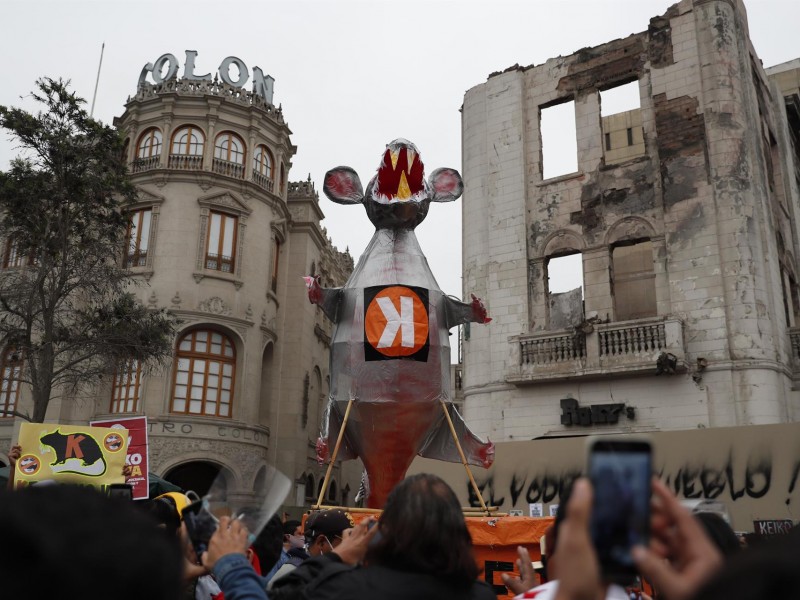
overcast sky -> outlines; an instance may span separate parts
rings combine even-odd
[[[0,46],[4,82],[0,88],[0,104],[33,107],[26,96],[38,76],[70,78],[76,91],[91,103],[102,42],[106,44],[94,116],[107,123],[122,113],[126,98],[135,92],[141,67],[170,52],[184,65],[186,49],[197,50],[196,73],[214,73],[225,56],[239,56],[251,71],[256,65],[275,78],[274,103],[282,105],[297,150],[289,180],[304,180],[310,175],[319,190],[327,229],[335,244],[358,259],[374,231],[361,206],[335,206],[320,192],[325,171],[341,164],[355,168],[365,185],[375,171],[387,142],[402,136],[417,144],[428,173],[441,166],[461,168],[460,108],[465,91],[486,81],[488,75],[515,64],[530,65],[646,30],[651,17],[663,14],[671,4],[668,0],[434,1],[312,1],[203,2],[105,0],[91,1],[61,0],[57,2],[0,0],[4,23]],[[800,18],[800,0],[748,0],[751,40],[766,67],[800,57],[797,29]],[[461,296],[461,202],[434,205],[416,233],[444,292]],[[7,136],[0,134],[0,169],[4,170],[15,151]]]

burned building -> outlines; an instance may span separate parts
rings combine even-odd
[[[463,238],[464,288],[486,299],[493,323],[464,333],[464,409],[468,421],[475,432],[499,441],[579,433],[636,432],[786,422],[800,419],[798,348],[800,344],[798,285],[799,98],[800,60],[765,71],[750,41],[745,8],[741,0],[684,0],[652,19],[646,31],[533,66],[508,68],[466,92],[463,107],[464,234]],[[617,113],[605,100],[623,87],[634,88],[634,106]],[[576,267],[578,284],[565,290],[554,285],[571,263]],[[548,134],[548,116],[559,112],[566,117]],[[566,148],[566,161],[555,157]]]

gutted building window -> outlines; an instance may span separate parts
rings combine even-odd
[[[542,178],[546,180],[555,177],[576,172],[578,168],[577,147],[577,138],[575,114],[575,103],[572,99],[555,105],[540,108],[540,120],[542,171]]]
[[[578,252],[569,254],[550,257],[546,263],[548,304],[549,310],[549,329],[566,329],[574,327],[583,321],[583,273],[582,254]]]
[[[655,279],[652,241],[645,240],[630,244],[616,246],[612,248],[612,287],[616,320],[621,321],[656,316],[657,310],[655,287]]]
[[[142,372],[140,362],[134,359],[121,364],[116,370],[114,374],[110,411],[112,413],[123,413],[136,412],[138,408],[138,404],[141,392]]]
[[[606,164],[611,164],[625,161],[645,154],[640,105],[639,81],[633,81],[605,89],[600,91],[600,98],[602,129],[604,137],[604,156]]]
[[[176,366],[172,398],[172,412],[177,413],[231,417],[231,406],[233,394],[236,359],[233,342],[226,335],[210,330],[195,330],[183,336],[179,342],[176,357]]]

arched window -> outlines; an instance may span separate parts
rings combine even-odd
[[[0,385],[0,418],[9,417],[13,417],[9,413],[16,410],[19,395],[20,379],[23,362],[20,353],[15,349],[11,348],[7,348],[3,353],[0,359],[0,374],[2,374],[2,382]]]
[[[313,475],[309,474],[307,477],[305,487],[305,495],[306,499],[314,499],[314,487],[315,481]]]
[[[215,158],[239,165],[243,165],[245,156],[244,149],[244,143],[238,136],[230,132],[223,132],[217,136],[215,143]]]
[[[160,156],[162,148],[162,132],[156,128],[150,128],[143,133],[139,139],[137,147],[137,159],[144,159],[155,158]]]
[[[633,243],[629,242],[613,246],[611,250],[612,266],[611,270],[615,320],[620,321],[646,318],[658,315],[656,294],[653,246],[651,240],[640,240]]]
[[[270,180],[274,179],[274,161],[270,152],[264,145],[259,145],[256,150],[254,157],[253,172]]]
[[[210,330],[193,330],[180,339],[176,356],[177,362],[174,379],[171,410],[175,413],[208,415],[226,417],[232,417],[231,405],[234,387],[234,375],[236,363],[235,349],[231,340],[223,334]]]
[[[174,134],[172,140],[171,154],[176,155],[201,156],[203,152],[204,140],[204,135],[202,131],[195,126],[191,125],[178,129]]]
[[[117,413],[136,412],[138,408],[138,403],[141,391],[141,364],[136,360],[130,360],[119,366],[115,372],[113,381],[110,412]]]

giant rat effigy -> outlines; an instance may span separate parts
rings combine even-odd
[[[338,167],[326,172],[323,191],[331,201],[341,204],[362,204],[377,230],[343,288],[321,288],[317,278],[305,277],[310,301],[319,305],[334,323],[330,359],[330,393],[317,449],[318,458],[323,462],[345,426],[335,459],[362,459],[369,481],[368,507],[381,508],[393,486],[403,478],[416,455],[453,462],[462,461],[459,446],[467,463],[488,468],[493,461],[494,443],[482,441],[469,430],[451,400],[449,329],[468,322],[489,323],[484,303],[473,296],[468,304],[442,294],[413,231],[425,219],[430,203],[455,201],[463,192],[463,182],[456,169],[437,168],[426,181],[420,153],[411,142],[399,138],[388,144],[377,172],[364,192],[358,174],[350,167]]]

